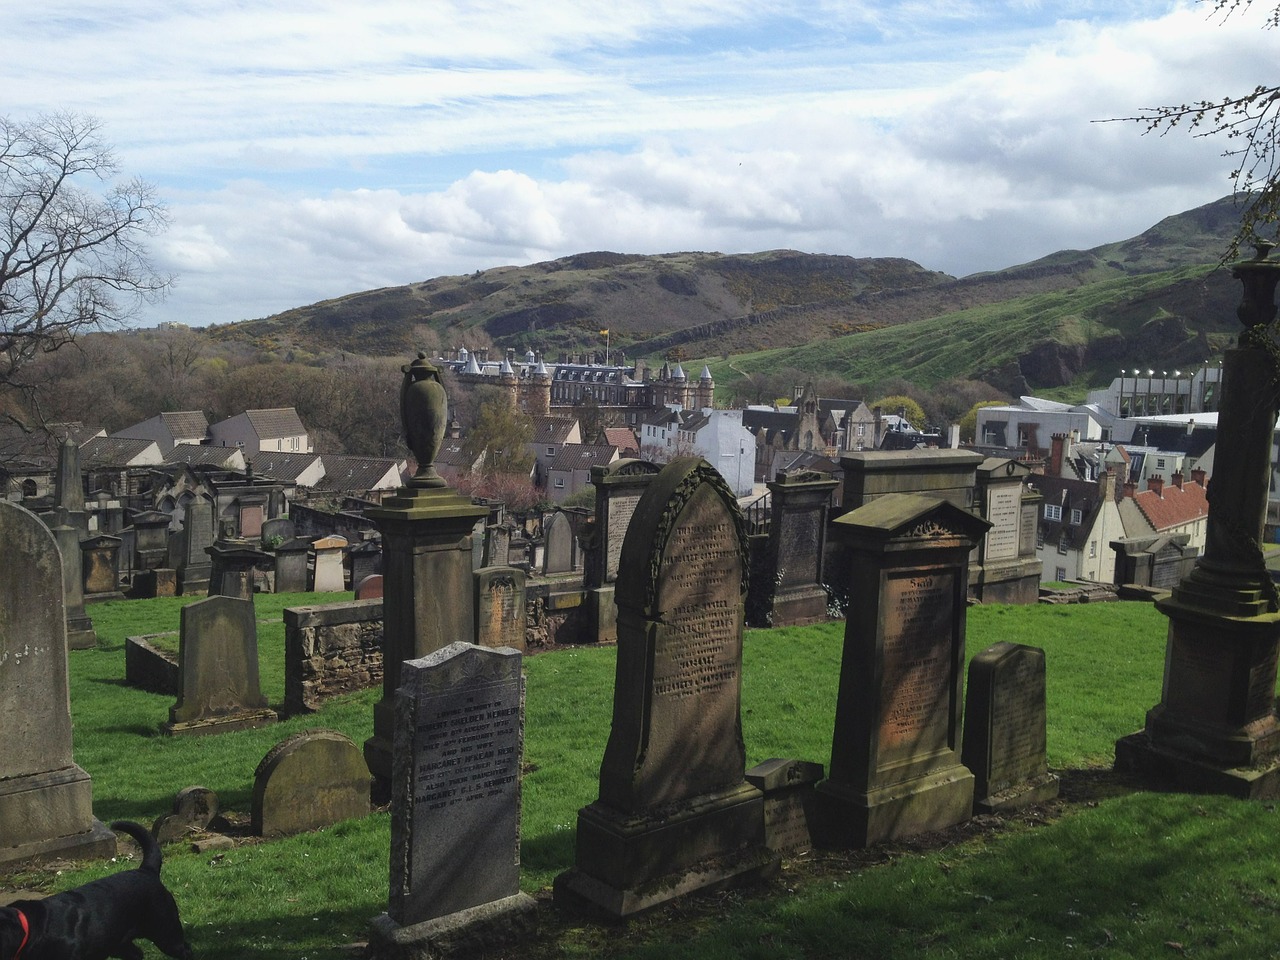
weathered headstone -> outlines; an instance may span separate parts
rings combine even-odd
[[[304,538],[293,538],[277,545],[274,550],[275,592],[280,593],[306,592],[308,588],[308,564],[311,548],[311,540]]]
[[[973,657],[969,667],[962,760],[975,777],[975,812],[986,813],[1011,810],[1057,797],[1060,779],[1048,771],[1046,760],[1046,680],[1044,651],[1037,648],[1001,641]]]
[[[83,578],[83,564],[80,543],[80,532],[76,526],[66,523],[59,523],[51,528],[58,545],[62,562],[63,594],[65,600],[66,630],[66,640],[69,648],[74,650],[94,648],[98,643],[92,620],[86,613],[84,605]]]
[[[181,610],[179,652],[180,688],[178,701],[170,710],[170,718],[163,731],[172,734],[207,734],[258,727],[276,721],[276,714],[268,708],[260,689],[256,625],[252,601],[224,596],[213,596],[186,606]]]
[[[519,891],[521,781],[524,689],[519,652],[508,649],[492,650],[455,642],[426,657],[402,664],[402,686],[397,696],[391,822],[390,895],[387,913],[375,919],[369,944],[371,956],[381,958],[465,956],[527,935],[535,921],[534,900]]]
[[[208,588],[210,596],[228,596],[251,601],[254,594],[257,571],[273,563],[272,557],[256,547],[257,540],[239,539],[220,539],[206,549],[211,562]]]
[[[1041,500],[1040,494],[1029,493],[1025,484],[1031,472],[1027,465],[1007,458],[988,458],[977,468],[975,497],[984,518],[992,525],[980,543],[976,562],[971,563],[969,574],[971,595],[986,602],[1017,603],[1037,603],[1043,563],[1035,556],[1034,541],[1029,548],[1023,535],[1024,499]]]
[[[715,469],[699,458],[675,459],[652,481],[639,502],[624,543],[617,582],[618,650],[612,727],[601,768],[599,800],[578,812],[576,866],[556,879],[556,900],[614,917],[627,917],[698,889],[754,879],[777,866],[776,856],[764,846],[763,798],[759,790],[745,782],[740,702],[745,560],[745,534],[734,496]]]
[[[215,505],[210,499],[200,498],[187,505],[185,514],[183,531],[179,542],[180,552],[177,565],[180,593],[184,596],[208,594],[211,571],[211,560],[207,551],[214,541],[214,515]]]
[[[124,599],[120,588],[119,561],[120,538],[102,534],[80,541],[84,598],[87,603],[111,599]]]
[[[748,609],[753,610],[759,626],[786,626],[810,624],[828,619],[828,595],[824,585],[823,558],[825,550],[827,506],[838,481],[816,472],[805,471],[794,474],[780,473],[775,481],[768,484],[771,495],[771,517],[761,574],[752,584],[753,597],[749,598]]]
[[[147,570],[165,566],[168,561],[168,552],[169,530],[172,519],[169,514],[159,511],[147,511],[133,515],[131,523],[135,532],[134,547],[134,564],[137,569]]]
[[[370,774],[359,747],[345,735],[333,730],[313,729],[293,734],[273,747],[260,763],[255,773],[251,810],[251,825],[254,833],[264,837],[289,835],[316,829],[345,820],[367,816],[370,809]]]
[[[312,582],[310,588],[313,592],[342,592],[345,588],[345,584],[342,560],[344,550],[347,546],[347,541],[344,537],[332,536],[312,541]]]
[[[745,779],[764,793],[765,842],[769,849],[782,853],[792,853],[809,849],[813,846],[813,828],[816,812],[816,800],[815,785],[824,777],[822,764],[809,761],[773,758],[746,770]]]
[[[204,831],[218,814],[219,806],[216,792],[199,785],[184,788],[176,795],[171,813],[160,816],[154,823],[151,832],[159,843],[169,843],[185,839],[190,833]]]
[[[508,566],[513,527],[506,523],[489,525],[485,528],[484,545],[484,566]]]
[[[990,524],[947,501],[913,494],[888,494],[858,508],[836,521],[850,559],[850,605],[845,634],[829,778],[818,785],[820,841],[826,845],[862,847],[889,839],[945,828],[969,818],[972,809],[974,777],[960,762],[968,556]]]
[[[5,562],[0,563],[0,735],[4,745],[0,752],[0,865],[47,857],[83,858],[112,855],[115,851],[115,835],[93,817],[91,779],[73,760],[62,561],[54,536],[39,518],[22,507],[0,499],[0,543],[5,544]]]
[[[346,552],[345,562],[349,568],[349,580],[353,588],[367,578],[382,573],[382,547],[380,538],[363,539],[352,545]]]
[[[264,546],[273,549],[283,542],[294,539],[297,535],[296,525],[288,516],[276,516],[263,522],[261,533],[261,540]]]
[[[661,469],[655,464],[640,459],[623,459],[604,467],[593,467],[590,479],[596,490],[594,524],[584,570],[584,582],[587,589],[588,639],[597,642],[611,642],[617,640],[617,610],[614,594],[622,548],[631,519],[645,489]]]
[[[577,546],[569,517],[561,512],[555,512],[549,518],[544,527],[544,548],[542,572],[546,575],[551,575],[571,572],[575,569],[577,557]]]
[[[508,647],[524,652],[526,645],[526,579],[523,571],[512,567],[486,567],[475,573],[475,604],[476,644],[485,647]]]

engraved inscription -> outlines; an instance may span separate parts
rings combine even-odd
[[[986,535],[986,560],[1011,559],[1018,557],[1019,543],[1019,528],[1022,485],[1002,484],[988,489],[987,518],[993,525]]]
[[[954,574],[950,571],[889,576],[884,589],[883,682],[880,725],[881,750],[905,747],[923,749],[946,747],[950,704],[953,592]]]
[[[783,519],[783,530],[779,542],[778,564],[782,585],[786,586],[816,583],[818,578],[818,547],[820,539],[819,523],[821,516],[820,512],[812,510],[787,514]]]
[[[1030,657],[1019,657],[1013,669],[998,671],[992,697],[989,791],[993,793],[1043,772],[1046,745],[1044,708],[1045,678],[1037,660]]]
[[[419,747],[414,783],[414,800],[419,809],[437,811],[510,792],[519,774],[519,706],[506,699],[485,696],[481,689],[460,704],[456,696],[427,697],[421,705],[416,733]]]
[[[605,582],[616,582],[619,562],[626,532],[640,498],[639,494],[613,495],[608,502],[608,515],[605,542]]]

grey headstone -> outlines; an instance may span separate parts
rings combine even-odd
[[[180,689],[178,702],[170,709],[170,719],[164,730],[169,733],[213,733],[260,726],[276,720],[260,690],[256,624],[252,601],[223,596],[212,596],[185,606],[181,612],[181,630],[179,651]]]
[[[544,544],[543,573],[547,575],[572,572],[576,564],[576,542],[569,517],[560,511],[551,515],[544,529]]]
[[[492,650],[455,642],[429,656],[402,664],[393,760],[391,887],[388,914],[400,926],[416,924],[519,894],[521,765],[523,742],[523,684],[520,653],[511,649]]]
[[[5,544],[5,562],[0,564],[0,737],[5,745],[0,751],[0,864],[48,856],[109,856],[116,850],[113,834],[93,818],[90,776],[73,762],[72,727],[69,705],[67,634],[61,555],[52,533],[34,514],[10,502],[0,500],[0,543]]]
[[[1059,786],[1058,778],[1048,771],[1046,760],[1046,675],[1043,649],[1001,641],[976,655],[970,663],[966,697],[963,762],[975,775],[975,811],[988,812],[1009,810],[1056,797]]]
[[[320,828],[345,820],[363,817],[369,813],[371,776],[359,747],[345,735],[333,730],[315,729],[296,733],[277,744],[262,760],[255,773],[250,822],[254,833],[264,837],[288,835]]]

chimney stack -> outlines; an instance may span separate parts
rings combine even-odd
[[[1176,487],[1181,490],[1184,482],[1184,475],[1180,469],[1171,475],[1171,483]]]
[[[1206,474],[1204,470],[1197,467],[1190,471],[1191,481],[1204,487]]]
[[[1063,477],[1064,448],[1067,435],[1062,433],[1054,433],[1051,437],[1051,446],[1049,468],[1049,476],[1056,477]]]
[[[1163,491],[1164,481],[1162,475],[1153,475],[1147,479],[1147,489],[1156,493],[1158,497],[1163,498]]]

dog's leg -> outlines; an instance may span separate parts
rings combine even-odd
[[[139,946],[131,940],[121,944],[117,950],[109,955],[123,960],[143,960],[144,956],[143,952]]]

